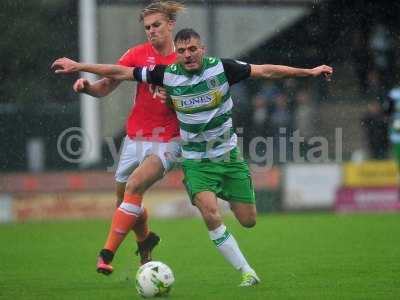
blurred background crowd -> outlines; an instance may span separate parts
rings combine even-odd
[[[394,1],[344,0],[318,1],[187,1],[188,9],[198,16],[202,10],[209,15],[219,9],[238,9],[245,3],[255,10],[274,11],[298,11],[293,18],[289,13],[283,13],[284,25],[273,27],[266,14],[264,24],[272,28],[271,32],[262,36],[264,28],[257,18],[241,16],[242,27],[252,26],[254,34],[260,30],[261,37],[246,47],[232,39],[232,47],[239,48],[235,53],[216,46],[224,42],[220,34],[214,34],[217,28],[224,28],[216,21],[207,28],[198,28],[205,36],[210,55],[234,57],[252,63],[267,63],[309,67],[321,64],[331,64],[336,70],[331,84],[318,80],[248,81],[235,86],[233,95],[236,100],[235,117],[235,126],[241,130],[244,143],[244,151],[247,155],[251,139],[257,136],[274,137],[274,153],[287,151],[287,162],[293,159],[293,147],[288,143],[286,149],[280,149],[279,138],[288,140],[297,129],[305,141],[301,145],[301,153],[313,146],[308,143],[311,137],[320,136],[329,140],[329,149],[334,148],[335,128],[343,128],[343,160],[382,159],[390,157],[390,146],[388,140],[388,118],[382,109],[389,91],[399,84],[400,57],[399,53],[400,7]],[[56,148],[57,138],[66,127],[81,126],[79,96],[72,92],[71,85],[76,78],[69,77],[61,78],[51,74],[49,67],[52,60],[60,55],[79,59],[79,18],[78,1],[1,1],[0,12],[2,35],[1,44],[0,89],[0,171],[80,169],[79,165],[62,160]],[[98,43],[101,49],[113,47],[100,32],[112,32],[112,26],[104,24],[114,8],[119,6],[142,7],[147,1],[97,1],[99,13]],[[128,93],[124,100],[127,104],[121,108],[114,108],[121,102],[115,99],[112,112],[122,121],[108,129],[107,110],[103,110],[102,137],[112,137],[118,147],[124,133],[123,122],[129,110],[131,98]],[[135,34],[136,40],[126,36],[120,48],[112,54],[100,54],[98,61],[112,63],[131,45],[142,40],[142,36]],[[112,159],[107,143],[103,140],[101,160],[88,167],[101,169],[111,164]],[[128,15],[132,22],[123,24],[126,31],[141,30],[133,9]],[[256,150],[261,155],[266,152],[265,145],[259,144]],[[283,162],[274,154],[274,163]],[[328,156],[335,156],[332,150]]]
[[[389,92],[400,85],[400,4],[395,1],[351,0],[186,0],[187,11],[178,17],[176,30],[191,26],[200,33],[207,47],[208,55],[232,58],[255,64],[279,64],[310,68],[322,64],[331,65],[335,71],[330,83],[321,78],[290,79],[277,81],[247,80],[232,87],[234,123],[245,156],[250,163],[259,212],[287,209],[384,210],[399,210],[398,174],[389,139],[390,116],[386,112]],[[133,104],[134,83],[123,83],[110,95],[101,99],[87,99],[73,92],[72,85],[78,76],[55,76],[50,69],[53,60],[63,56],[112,64],[131,46],[146,40],[142,26],[137,17],[141,10],[150,1],[108,0],[12,0],[0,2],[0,194],[0,221],[54,218],[108,217],[113,210],[114,188],[114,173],[118,159],[118,151],[125,133],[124,124]],[[195,214],[181,183],[182,175],[178,166],[153,189],[146,194],[146,202],[153,216],[186,216]],[[85,140],[96,154],[86,157]],[[297,136],[301,138],[296,145],[290,141]],[[83,7],[92,8],[90,15]]]

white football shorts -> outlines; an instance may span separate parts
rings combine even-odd
[[[124,140],[117,169],[115,175],[115,180],[122,183],[127,182],[128,178],[131,174],[144,160],[148,156],[152,154],[160,158],[164,168],[164,174],[170,170],[181,153],[181,148],[179,142],[157,142],[138,140],[131,139],[127,135]]]

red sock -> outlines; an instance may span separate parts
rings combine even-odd
[[[104,248],[109,250],[115,253],[129,231],[134,225],[140,213],[141,209],[142,196],[136,195],[130,195],[125,193],[124,200],[121,204],[115,211],[112,221],[110,230]]]
[[[139,242],[145,240],[149,233],[148,222],[148,213],[146,208],[144,208],[143,212],[137,220],[132,229],[135,232],[136,236],[136,240]]]

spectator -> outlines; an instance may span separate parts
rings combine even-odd
[[[377,24],[371,33],[369,42],[369,46],[372,52],[374,67],[378,72],[384,90],[387,91],[391,85],[393,80],[395,60],[395,45],[393,35],[391,31],[383,24]]]
[[[268,122],[267,121],[269,117],[269,107],[268,103],[266,99],[260,95],[256,95],[256,96],[253,100],[253,113],[252,122],[253,134],[256,136],[264,136],[269,134],[268,126]]]
[[[368,109],[366,113],[362,119],[362,125],[366,138],[369,155],[370,159],[382,159],[386,158],[389,143],[388,138],[388,123],[384,113],[380,104],[377,100],[375,100],[368,104]]]
[[[367,74],[367,84],[368,82],[367,94],[375,99],[384,99],[386,92],[382,83],[382,79],[380,74],[377,70],[373,69],[371,69]]]
[[[304,142],[300,143],[300,156],[305,158],[308,150],[313,146],[309,144],[309,140],[316,135],[316,129],[315,125],[317,121],[317,115],[316,110],[312,102],[312,98],[310,92],[304,89],[297,92],[295,99],[296,101],[297,107],[294,113],[294,129],[299,131],[300,137],[304,137]]]
[[[280,92],[279,88],[273,82],[269,81],[264,81],[262,86],[260,90],[253,99],[252,104],[253,114],[251,120],[251,138],[260,137],[269,137],[272,135],[270,122],[271,112],[274,106],[274,99]],[[264,143],[258,143],[255,150],[258,157],[264,157],[266,153],[267,149]]]
[[[275,105],[273,111],[271,115],[271,128],[274,144],[274,158],[275,162],[284,163],[291,159],[291,146],[289,142],[289,138],[291,134],[291,128],[292,118],[288,106],[288,100],[286,94],[281,93],[276,97],[275,101]]]

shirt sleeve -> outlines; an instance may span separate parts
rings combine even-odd
[[[136,81],[150,84],[154,84],[159,86],[163,86],[164,73],[167,66],[165,65],[154,65],[156,66],[146,67],[138,67],[134,68],[133,74]]]
[[[117,64],[124,66],[130,67],[134,67],[137,63],[135,57],[136,59],[137,54],[136,53],[136,48],[132,48],[128,50],[118,59]]]
[[[250,77],[250,75],[251,69],[250,64],[243,62],[231,59],[221,59],[225,73],[227,77],[229,85],[232,85],[246,79]]]

